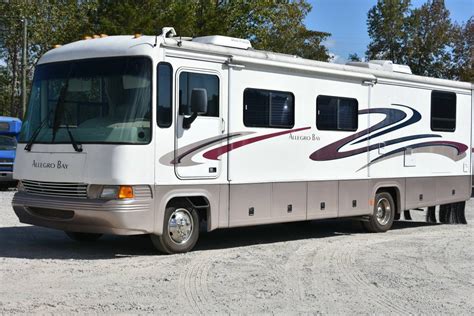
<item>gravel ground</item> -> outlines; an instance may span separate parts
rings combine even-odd
[[[70,240],[60,231],[20,224],[10,205],[13,192],[0,192],[0,314],[21,313],[172,313],[184,314],[215,313],[403,314],[472,314],[474,310],[474,225],[474,201],[468,202],[468,225],[435,225],[422,222],[424,212],[412,212],[414,220],[396,222],[392,230],[383,234],[364,234],[357,222],[341,221],[307,222],[225,230],[202,234],[196,250],[188,254],[165,256],[156,254],[148,238],[143,236],[124,237],[107,236],[90,245],[79,244]]]

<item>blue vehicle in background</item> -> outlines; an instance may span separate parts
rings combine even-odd
[[[5,189],[12,186],[15,186],[17,181],[13,179],[13,167],[17,142],[18,135],[19,135],[22,123],[18,118],[0,116],[0,189]]]

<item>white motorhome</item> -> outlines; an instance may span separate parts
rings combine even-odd
[[[14,176],[20,183],[12,205],[21,222],[64,230],[75,240],[94,240],[104,233],[125,235],[149,234],[158,249],[167,253],[186,252],[193,248],[198,238],[200,221],[206,221],[208,231],[230,227],[345,217],[360,219],[369,232],[385,232],[403,211],[428,207],[431,220],[437,205],[441,222],[464,223],[464,206],[471,193],[471,113],[473,101],[471,84],[412,75],[409,68],[384,61],[338,65],[252,49],[250,41],[220,36],[210,36],[191,39],[178,37],[172,28],[165,28],[160,36],[113,36],[79,41],[51,50],[41,58],[35,72],[28,110],[18,145]]]

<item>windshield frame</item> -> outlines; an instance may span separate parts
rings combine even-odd
[[[79,58],[38,64],[37,66],[50,65],[66,64],[74,62],[81,62],[107,60],[126,58],[146,58],[150,63],[150,100],[149,109],[151,114],[150,121],[150,136],[148,142],[139,143],[135,142],[125,142],[103,141],[81,141],[80,144],[101,145],[140,145],[138,146],[149,145],[153,140],[154,128],[153,124],[154,120],[154,87],[155,83],[154,62],[152,56],[139,54],[140,55],[131,55],[109,56],[86,58]],[[23,122],[21,131],[17,134],[20,136],[27,124],[26,123],[31,111],[30,101],[32,94],[32,88],[35,81],[35,75],[33,79],[28,96],[28,107],[25,114],[25,118]],[[33,144],[56,145],[64,145],[66,144],[71,145],[71,140],[48,142],[35,140]],[[22,140],[18,136],[17,144],[27,144],[30,139]]]

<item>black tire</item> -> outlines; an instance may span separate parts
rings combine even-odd
[[[166,254],[183,253],[187,252],[193,249],[199,238],[199,231],[200,225],[198,213],[195,209],[188,207],[168,207],[165,211],[163,223],[163,235],[149,235],[155,247],[161,252]],[[191,225],[190,233],[180,243],[174,239],[178,239],[183,236],[180,236],[173,237],[173,232],[170,232],[170,227],[169,223],[173,221],[172,217],[175,216],[174,219],[178,214],[183,214]]]
[[[66,235],[73,240],[80,242],[87,243],[93,242],[97,240],[101,237],[103,236],[103,234],[91,233],[73,232],[69,232],[65,231]]]
[[[373,214],[370,216],[368,221],[364,221],[363,225],[367,232],[374,233],[385,232],[390,229],[393,223],[396,213],[395,204],[392,197],[389,193],[385,192],[381,192],[376,194],[375,198],[374,209]],[[384,211],[379,214],[378,207],[382,202]],[[383,216],[381,217],[381,213]]]

